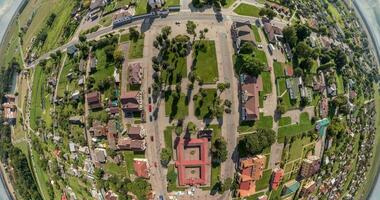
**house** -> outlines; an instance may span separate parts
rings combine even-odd
[[[17,107],[15,101],[16,97],[13,95],[8,95],[10,94],[6,95],[5,96],[6,99],[5,103],[2,104],[3,113],[4,121],[5,124],[14,125],[16,124],[17,112]]]
[[[120,99],[122,106],[123,110],[124,110],[127,112],[138,112],[142,110],[142,96],[141,92],[137,91],[129,91],[127,92],[123,90],[121,93],[121,99]]]
[[[105,163],[106,161],[107,154],[105,149],[101,148],[96,148],[94,151],[94,158],[95,162],[100,163]]]
[[[80,97],[80,91],[79,90],[75,90],[72,94],[71,96],[71,100],[75,101],[79,99]]]
[[[317,172],[319,171],[320,167],[320,159],[318,156],[312,155],[313,156],[308,156],[307,158],[303,160],[301,168],[301,173],[300,173],[302,177],[307,178],[311,177],[312,176]]]
[[[80,146],[78,150],[78,152],[85,154],[87,154],[87,156],[90,152],[88,147],[86,146],[82,146],[84,147]]]
[[[251,25],[249,21],[243,22],[238,22],[234,21],[231,27],[231,33],[234,41],[235,47],[238,51],[244,43],[250,43],[255,44],[256,41],[253,33]]]
[[[162,7],[165,3],[165,1],[163,0],[148,0],[148,2],[149,6],[153,9],[158,9]]]
[[[271,189],[273,190],[277,190],[284,175],[284,170],[280,168],[275,168],[273,171],[271,181]]]
[[[102,107],[101,99],[101,95],[100,92],[96,91],[92,92],[91,92],[86,95],[87,102],[90,109],[97,109]]]
[[[92,124],[92,127],[90,127],[89,131],[92,137],[105,137],[107,136],[107,132],[106,127],[102,124],[103,123],[97,120],[94,120]]]
[[[96,71],[97,65],[97,60],[95,56],[91,55],[89,57],[89,62],[90,72],[92,73]]]
[[[128,80],[129,84],[134,85],[141,85],[143,76],[143,70],[141,65],[142,64],[138,62],[136,63],[130,63],[128,67]]]
[[[279,13],[281,13],[285,15],[286,16],[287,16],[291,13],[290,12],[289,8],[283,6],[275,3],[271,3],[270,2],[269,7],[272,9],[278,12]]]
[[[124,150],[141,151],[145,151],[146,147],[146,143],[145,140],[133,140],[129,138],[120,138],[118,141],[117,145],[119,150]]]
[[[320,102],[319,107],[319,114],[321,118],[326,118],[328,115],[329,110],[328,103],[328,99],[325,97],[323,97]]]
[[[110,190],[105,194],[105,200],[118,200],[118,195],[114,193]]]
[[[180,138],[177,147],[176,151],[177,159],[175,162],[175,166],[177,167],[178,177],[178,185],[182,186],[186,186],[188,185],[192,186],[199,185],[207,185],[210,181],[210,163],[208,142],[208,138],[196,138],[186,139]]]
[[[300,86],[300,96],[303,98],[309,97],[308,96],[307,88],[302,86],[301,88]]]
[[[300,183],[299,182],[295,180],[292,180],[284,184],[282,191],[282,196],[283,196],[295,193],[299,189],[300,185]]]
[[[115,69],[113,75],[115,83],[115,84],[119,84],[120,82],[120,75],[117,70],[118,69]]]
[[[263,175],[263,171],[265,167],[266,161],[266,157],[262,155],[258,155],[254,157],[245,158],[241,159],[239,163],[239,174],[238,183],[239,185],[237,191],[237,197],[246,197],[251,195],[255,193],[256,191],[256,181],[260,179]]]
[[[69,149],[71,153],[75,153],[77,151],[76,148],[76,144],[72,142],[69,142]]]
[[[82,124],[83,122],[83,117],[81,116],[73,116],[69,118],[69,123],[72,124]]]
[[[81,72],[85,72],[86,70],[87,64],[85,60],[83,59],[81,59],[79,65],[79,71]]]
[[[289,66],[287,66],[284,68],[285,74],[286,76],[291,77],[294,75],[293,67]]]
[[[260,110],[259,109],[259,91],[262,91],[262,82],[261,77],[257,78],[247,75],[241,75],[241,98],[242,104],[241,102],[242,107],[241,110],[241,117],[243,121],[247,121],[258,120],[260,115],[259,114]]]
[[[282,34],[282,29],[268,22],[264,23],[264,31],[266,34],[268,38],[269,42],[274,43],[275,43],[279,40],[278,39],[283,37]]]
[[[102,9],[105,4],[104,0],[92,0],[90,6],[90,11],[93,12],[100,11],[98,10]]]
[[[306,198],[316,190],[316,183],[315,181],[311,181],[309,182],[303,186],[300,193],[300,197]]]
[[[337,84],[333,83],[327,87],[327,94],[332,97],[336,96],[337,94],[337,90],[336,85]]]
[[[149,172],[149,168],[147,159],[134,159],[133,163],[135,174],[138,177],[140,177],[148,179],[150,175]]]
[[[85,77],[83,76],[81,76],[78,81],[78,86],[83,86],[84,84]]]
[[[303,82],[302,77],[298,77],[297,80],[298,86],[301,87],[303,86]]]
[[[76,46],[74,45],[69,45],[71,46],[67,47],[67,53],[70,55],[74,55],[78,50]]]
[[[132,15],[128,10],[120,9],[115,15],[114,13],[113,20],[113,28],[118,27],[128,23],[132,22]]]
[[[134,140],[142,140],[145,136],[145,130],[140,126],[131,126],[128,130],[128,134],[127,132],[128,137]]]

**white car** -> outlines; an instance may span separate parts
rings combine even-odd
[[[260,48],[262,48],[264,47],[260,44],[259,43],[258,48],[262,49]]]

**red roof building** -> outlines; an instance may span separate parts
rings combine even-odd
[[[17,98],[13,95],[11,95],[7,94],[9,95],[5,95],[6,99],[6,102],[2,104],[3,111],[3,115],[5,120],[7,124],[14,124],[16,123],[17,113],[17,107],[15,103],[15,98]]]
[[[145,140],[133,140],[129,138],[120,138],[117,145],[119,150],[124,150],[141,151],[145,151],[146,147],[146,144]]]
[[[243,82],[241,83],[242,115],[242,119],[243,121],[247,121],[258,120],[260,115],[258,114],[260,113],[259,106],[259,93],[262,89],[262,82],[261,77],[257,78],[247,75],[242,75],[242,78]]]
[[[86,95],[86,97],[88,105],[90,108],[91,109],[95,109],[100,108],[102,107],[101,100],[101,96],[100,92],[96,91],[89,93]]]
[[[284,175],[284,170],[280,168],[277,168],[273,170],[271,184],[271,189],[273,190],[277,190]]]
[[[96,120],[95,120],[89,130],[90,134],[94,137],[106,137],[107,135],[107,129],[100,121]]]
[[[145,135],[145,131],[142,127],[138,126],[131,126],[128,130],[128,131],[127,135],[132,139],[138,140],[142,140],[143,139]]]
[[[326,118],[328,115],[329,108],[328,105],[328,99],[324,97],[323,97],[320,102],[319,107],[319,113],[321,118]]]
[[[247,158],[241,159],[240,162],[239,171],[240,169],[239,176],[239,188],[237,191],[237,196],[240,197],[246,197],[251,195],[255,193],[256,191],[256,181],[260,179],[263,175],[263,171],[265,167],[266,161],[266,157],[262,155],[256,155],[258,156]]]
[[[146,159],[134,159],[134,163],[133,163],[135,174],[135,175],[139,177],[146,178],[148,179],[149,177],[149,170],[148,163]]]
[[[128,91],[130,92],[124,91],[122,89],[121,97],[122,109],[128,112],[134,112],[141,111],[142,109],[141,102],[142,104],[142,96],[140,92],[138,91]]]
[[[285,69],[285,75],[291,77],[294,75],[293,67],[289,66],[286,66]]]
[[[178,183],[180,186],[191,185],[204,185],[208,184],[210,180],[208,170],[209,172],[209,163],[210,165],[208,150],[209,152],[208,145],[208,138],[200,138],[196,139],[194,138],[190,139],[186,139],[180,138],[178,142],[177,149],[177,156],[176,165],[178,173]]]

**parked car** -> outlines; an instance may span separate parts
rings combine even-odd
[[[151,114],[149,118],[150,120],[151,123],[153,120],[153,116]]]
[[[149,103],[148,108],[149,112],[152,112],[152,105],[150,104]]]
[[[150,136],[150,140],[153,142],[154,141],[154,137],[152,136]]]
[[[151,87],[148,87],[148,94],[151,94]]]
[[[152,102],[152,100],[150,96],[148,99],[148,103],[151,104]]]

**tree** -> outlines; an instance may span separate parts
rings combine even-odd
[[[212,143],[211,151],[212,155],[212,162],[215,164],[220,164],[226,160],[227,158],[228,151],[227,150],[227,144],[223,137],[219,136],[221,137],[216,138]]]
[[[265,70],[265,68],[264,64],[254,57],[253,57],[250,55],[244,55],[244,54],[238,56],[238,59],[237,64],[238,62],[241,66],[240,67],[240,71],[244,73],[246,73],[252,76],[258,76],[261,72]]]
[[[296,28],[296,32],[298,40],[298,41],[302,41],[308,37],[310,36],[311,32],[309,28],[307,26],[303,25],[297,25]]]
[[[195,35],[195,30],[197,25],[192,21],[187,21],[186,26],[186,30],[188,34]]]
[[[240,155],[249,156],[255,155],[262,152],[263,150],[264,149],[272,145],[275,140],[275,132],[271,129],[257,129],[257,132],[254,134],[245,135],[243,139],[239,141],[238,147]]]
[[[335,137],[340,138],[345,132],[346,128],[346,124],[338,118],[336,116],[331,122],[327,129],[327,134],[333,137]]]
[[[85,42],[87,39],[88,38],[84,35],[83,34],[79,35],[79,41],[81,42]]]
[[[339,49],[336,50],[336,55],[334,59],[338,72],[339,71],[346,65],[347,65],[348,61],[347,57],[343,50]]]
[[[219,83],[218,82],[217,87],[221,94],[222,92],[223,94],[223,92],[226,88],[225,84],[223,83]]]
[[[262,16],[266,16],[271,20],[278,15],[277,14],[277,13],[272,10],[273,9],[267,8],[264,8],[260,9],[259,15]]]
[[[244,54],[249,54],[253,53],[254,49],[255,49],[255,45],[254,47],[253,43],[249,42],[244,42],[241,46],[239,52],[239,53]]]
[[[166,26],[162,28],[161,32],[162,34],[167,36],[171,34],[171,27],[170,26]]]
[[[333,101],[333,103],[336,107],[340,107],[345,105],[349,102],[348,101],[347,97],[341,94],[342,95],[338,95]]]
[[[183,133],[183,128],[181,126],[178,126],[175,128],[175,132],[177,136],[181,135],[182,131]]]
[[[308,58],[304,59],[300,62],[299,67],[305,70],[310,71],[314,63],[313,58],[312,60],[309,56]]]
[[[186,127],[188,133],[193,134],[196,132],[196,126],[193,122],[189,122],[187,125],[187,129]]]
[[[285,40],[292,48],[296,46],[298,38],[296,32],[295,28],[293,26],[289,26],[283,29],[283,35]]]
[[[301,58],[306,58],[310,57],[310,56],[312,52],[312,51],[311,47],[307,44],[305,43],[307,42],[301,42],[297,44],[295,51],[295,56],[300,59]]]
[[[140,35],[140,34],[134,27],[130,27],[132,28],[129,28],[129,36],[131,40],[136,41],[139,39]]]
[[[171,159],[171,150],[167,148],[166,148],[162,149],[162,150],[160,154],[160,157],[161,163],[163,166],[167,166],[169,163]]]
[[[118,50],[115,50],[113,54],[114,59],[116,63],[120,65],[122,64],[124,60],[124,56],[122,51]]]

